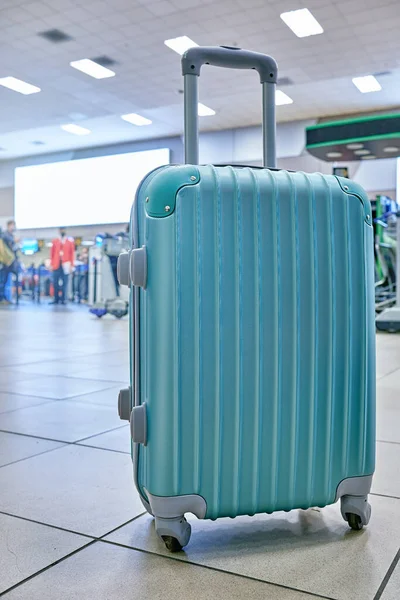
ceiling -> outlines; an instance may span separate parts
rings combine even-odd
[[[295,102],[277,109],[278,121],[286,121],[395,108],[400,106],[400,17],[399,0],[368,0],[51,0],[44,1],[0,0],[0,77],[13,76],[41,87],[42,93],[25,96],[0,87],[0,160],[19,156],[178,134],[182,133],[182,81],[179,55],[163,45],[165,39],[186,35],[201,45],[235,45],[271,54],[278,61],[280,77],[288,77],[294,83],[281,87]],[[256,73],[224,71],[210,67],[203,70],[200,82],[200,100],[215,110],[217,115],[200,119],[203,131],[259,124],[260,118],[260,92]],[[324,29],[324,34],[305,38],[297,38],[279,17],[282,12],[308,7]],[[105,55],[114,60],[116,76],[108,79],[96,80],[69,67],[71,61]],[[377,77],[382,87],[381,92],[361,94],[353,84],[351,77],[387,72]],[[142,127],[134,126],[122,120],[120,114],[136,112],[153,120],[153,125]],[[52,43],[37,34],[55,27],[72,37],[70,41]],[[74,136],[60,129],[61,124],[75,122],[91,130],[90,136]]]

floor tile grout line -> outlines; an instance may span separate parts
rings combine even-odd
[[[84,400],[80,400],[78,399],[85,396],[81,395],[69,398],[57,399],[42,399],[45,401],[40,403],[26,406],[22,406],[17,408],[0,412],[0,416],[3,414],[13,413],[15,412],[33,408],[56,402],[67,402],[71,401],[75,403],[77,402],[89,406],[99,407],[102,406],[108,408],[114,408],[106,403],[96,402],[88,402]],[[33,396],[22,396],[32,398],[39,399],[39,397]],[[101,390],[101,392],[108,391],[106,390]],[[93,393],[85,394],[86,395],[90,395]],[[0,394],[3,393],[5,392],[0,392]],[[22,395],[17,394],[21,397]],[[109,389],[115,389],[114,388]]]
[[[45,572],[55,566],[71,557],[84,549],[85,549],[96,543],[97,541],[96,539],[92,539],[92,540],[75,550],[71,552],[54,562],[39,570],[31,575],[27,577],[0,593],[0,597],[7,594],[11,592],[17,588]]]
[[[121,528],[126,526],[130,524],[137,519],[145,515],[146,511],[140,513],[136,515],[127,521],[115,527],[111,530],[99,536],[92,535],[73,530],[59,526],[47,523],[19,515],[0,510],[0,514],[32,523],[43,526],[47,527],[75,535],[87,538],[94,541],[102,541],[103,538],[113,534]]]
[[[83,397],[88,395],[95,394],[109,390],[119,386],[117,385],[121,383],[122,382],[106,382],[114,384],[101,389],[89,392],[86,392],[64,398],[59,399],[61,400],[72,400],[79,397]],[[87,380],[85,381],[91,381],[95,382],[96,380],[85,379]],[[79,379],[77,378],[70,378],[68,379]],[[61,376],[55,376],[58,377],[63,377]],[[85,378],[81,378],[82,380]],[[65,377],[67,379],[69,378]]]
[[[51,359],[47,361],[40,360],[38,361],[29,362],[25,363],[21,363],[15,364],[17,363],[7,364],[2,364],[1,367],[4,368],[16,369],[22,366],[26,366],[37,365],[41,364],[43,362],[55,362],[53,363],[59,362],[59,359]]]
[[[391,441],[383,440],[378,440],[377,438],[376,442],[379,443],[392,444],[396,445],[400,445],[400,442]]]
[[[38,436],[33,434],[29,434],[7,430],[0,429],[0,433],[7,433],[24,437],[27,437],[41,440],[46,441],[54,442],[64,444],[72,444],[75,442],[70,442],[68,441],[51,438],[41,437],[43,436]]]
[[[395,556],[378,589],[373,599],[374,600],[378,600],[381,598],[384,591],[396,567],[400,560],[400,547]]]
[[[113,449],[100,447],[96,446],[92,446],[84,444],[73,442],[69,445],[74,446],[76,446],[85,448],[90,449],[103,451],[116,453],[130,456],[131,452],[126,452]]]
[[[104,448],[100,446],[94,446],[87,444],[80,443],[78,442],[74,442],[74,445],[101,450],[104,450],[117,453],[123,454],[130,455],[131,453],[127,451],[115,450],[117,449]]]
[[[0,416],[3,415],[16,412],[20,410],[24,410],[28,408],[34,408],[38,406],[43,406],[43,405],[52,403],[54,400],[45,399],[45,401],[40,403],[22,407],[20,407],[13,409],[0,412]],[[34,396],[30,396],[33,398],[39,398]]]
[[[20,515],[1,510],[0,509],[0,514],[32,523],[43,526],[47,527],[75,535],[81,536],[93,540],[98,541],[96,540],[102,539],[95,536],[83,533],[77,531],[47,523],[34,519]]]
[[[72,400],[76,398],[98,393],[102,392],[118,387],[118,384],[122,384],[122,382],[106,382],[108,383],[112,383],[114,384],[101,389],[89,392],[86,392],[71,396],[60,398],[52,398],[40,396],[37,396],[33,394],[28,394],[12,392],[8,390],[2,390],[0,385],[0,393],[13,395],[14,396],[20,396],[34,398],[38,398],[46,401],[59,401]],[[79,378],[69,378],[64,376],[56,375],[55,374],[54,378],[58,378],[62,377],[73,380]],[[84,381],[91,381],[95,382],[96,380],[87,379]],[[43,377],[47,377],[44,374]],[[30,380],[24,380],[29,382]],[[80,378],[83,380],[85,378]],[[24,408],[29,408],[28,406]],[[19,408],[15,410],[20,410]]]
[[[174,561],[184,564],[198,567],[241,578],[269,585],[296,592],[305,594],[315,598],[319,598],[325,600],[337,600],[335,598],[313,593],[308,591],[288,586],[246,575],[199,563],[188,560],[183,560],[170,555],[161,554],[159,553],[141,548],[131,546],[117,542],[103,539],[99,539],[98,541],[108,544],[121,547],[127,549]]]
[[[83,379],[86,381],[94,381],[99,383],[104,382],[111,383],[115,383],[116,385],[111,387],[118,387],[118,385],[126,385],[126,383],[121,380],[109,380],[111,379],[104,380],[95,378],[91,378],[79,377],[72,375],[58,375],[61,377],[72,380],[79,379]],[[128,378],[129,380],[129,375]]]
[[[372,492],[370,492],[370,495],[379,497],[388,498],[399,500],[400,500],[400,497],[391,495],[389,494],[383,494]]]
[[[31,456],[21,458],[2,465],[0,465],[0,469],[4,467],[7,467],[24,461],[30,458],[34,458],[34,457],[43,455],[58,449],[62,448],[65,444],[63,444],[63,445],[56,448],[53,448],[36,453],[38,454],[29,455]]]
[[[18,393],[12,392],[8,390],[2,390],[1,387],[1,383],[0,385],[0,394],[5,394],[13,396],[19,396],[33,398],[41,399],[46,401],[46,403],[48,402],[57,400],[57,399],[40,396],[37,396],[33,394],[28,394]],[[15,409],[18,410],[20,409]]]
[[[75,441],[74,443],[80,443],[87,440],[91,439],[99,435],[103,435],[103,434],[118,430],[123,428],[126,427],[127,423],[126,423],[113,428],[109,429],[97,434],[94,434],[81,439]]]
[[[135,521],[146,514],[147,511],[143,511],[126,522],[114,528],[109,532],[104,534],[103,535],[96,538],[97,541],[103,541],[104,538],[114,533],[120,529]]]
[[[43,441],[47,441],[61,444],[60,446],[46,450],[45,451],[30,455],[22,458],[3,465],[0,465],[0,469],[29,459],[61,449],[66,446],[77,446],[85,448],[89,448],[97,450],[102,450],[108,452],[112,452],[121,454],[130,455],[130,452],[126,451],[122,451],[114,449],[88,445],[77,442],[64,441],[47,438],[16,432],[1,430],[0,429],[0,433],[4,433],[14,435],[18,435],[23,437],[27,437],[37,439]],[[101,435],[108,432],[108,431],[101,433],[95,435]]]
[[[385,378],[393,374],[397,371],[400,370],[400,367],[398,367],[393,370],[381,376],[376,378],[377,383],[379,381],[380,381]]]
[[[54,359],[42,360],[16,364],[16,363],[1,365],[1,367],[6,368],[18,368],[22,366],[38,365],[44,362],[54,363],[58,363],[60,359],[58,357]],[[109,351],[98,353],[93,354],[87,353],[75,356],[78,361],[85,356],[89,357],[104,356],[109,354]],[[123,352],[123,350],[115,350],[111,352]],[[64,359],[74,361],[74,358],[68,358]],[[62,357],[63,359],[66,357]]]

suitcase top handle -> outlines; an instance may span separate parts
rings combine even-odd
[[[184,132],[185,154],[185,162],[191,164],[199,164],[198,99],[198,79],[202,65],[206,64],[228,68],[243,69],[253,69],[258,71],[263,91],[262,119],[263,123],[263,165],[272,168],[276,167],[276,132],[275,109],[275,92],[277,77],[277,65],[273,57],[256,52],[249,51],[234,47],[221,46],[219,47],[194,47],[187,50],[183,55],[181,60],[184,79],[184,111],[185,128]]]

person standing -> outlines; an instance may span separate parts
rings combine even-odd
[[[7,260],[4,262],[0,271],[0,304],[9,304],[5,297],[5,287],[10,273],[17,273],[17,257],[18,241],[15,236],[16,225],[14,220],[8,220],[6,231],[2,233],[1,238],[2,242],[5,246],[5,254],[7,254]]]
[[[51,266],[53,273],[54,299],[51,304],[66,304],[66,294],[68,286],[68,280],[74,266],[75,254],[75,246],[74,239],[67,236],[65,228],[61,227],[59,231],[59,236],[53,240],[50,254],[51,262]]]

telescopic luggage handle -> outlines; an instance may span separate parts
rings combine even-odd
[[[198,79],[202,65],[206,64],[228,68],[239,69],[253,69],[258,71],[263,91],[262,98],[263,165],[274,168],[276,167],[276,131],[275,108],[275,92],[277,77],[277,65],[274,59],[267,55],[234,47],[218,46],[216,47],[194,47],[187,50],[183,55],[181,60],[184,79],[184,129],[185,163],[198,164],[199,160],[198,94]]]

